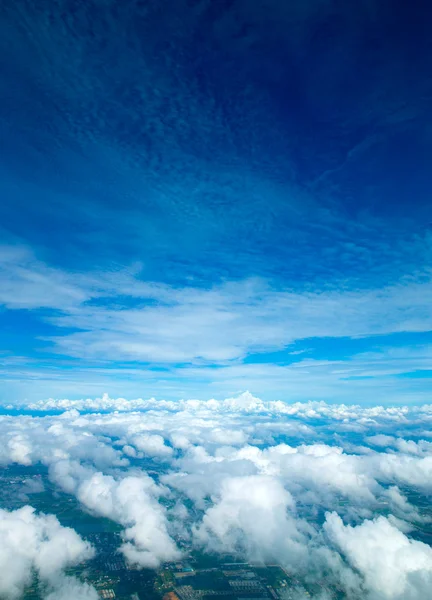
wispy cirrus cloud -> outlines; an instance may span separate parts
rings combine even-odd
[[[223,382],[225,393],[247,388],[260,392],[270,377],[275,383],[274,392],[284,389],[296,399],[312,373],[317,388],[338,394],[351,389],[349,381],[359,379],[364,390],[368,389],[368,378],[383,379],[405,373],[431,370],[431,351],[428,345],[385,347],[370,352],[353,352],[336,360],[314,355],[314,348],[308,348],[307,355],[296,353],[294,344],[309,339],[370,338],[370,344],[376,347],[382,335],[428,333],[432,328],[429,306],[432,302],[432,285],[427,275],[407,279],[386,287],[356,290],[327,289],[310,291],[278,288],[259,278],[216,284],[209,287],[179,287],[141,279],[139,265],[105,272],[73,272],[48,266],[24,247],[8,246],[1,249],[0,300],[7,311],[26,311],[34,319],[35,327],[28,339],[32,353],[20,361],[5,358],[4,374],[14,379],[14,371],[31,376],[29,361],[57,355],[55,372],[43,366],[37,378],[59,379],[71,377],[78,366],[85,364],[104,387],[114,373],[130,373],[133,379],[166,381],[160,389],[169,389],[170,382],[204,381],[218,389]],[[289,351],[280,357],[270,354],[291,347]],[[411,382],[413,390],[423,382]],[[36,342],[38,352],[31,349]],[[312,386],[310,394],[316,397]]]

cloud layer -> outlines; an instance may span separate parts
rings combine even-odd
[[[42,416],[0,416],[0,433],[4,442],[0,456],[1,464],[42,465],[51,481],[63,492],[74,495],[84,511],[116,521],[122,528],[120,551],[131,565],[151,567],[177,559],[191,547],[213,552],[230,553],[256,561],[278,562],[295,575],[320,582],[329,598],[338,585],[354,598],[362,595],[372,600],[403,599],[423,600],[432,573],[431,549],[426,542],[432,518],[426,500],[432,493],[432,444],[430,439],[431,407],[367,408],[319,403],[300,404],[266,403],[248,394],[218,402],[190,400],[179,403],[102,398],[92,401],[49,400],[36,406]],[[44,416],[44,409],[69,409],[56,416]],[[369,560],[369,556],[379,554],[382,565]],[[94,413],[97,408],[110,412]]]
[[[72,577],[65,577],[64,569],[93,557],[94,549],[72,529],[61,526],[57,519],[52,515],[37,514],[30,505],[11,512],[0,508],[0,571],[0,596],[9,600],[21,598],[25,588],[32,582],[33,574],[37,576],[46,599],[59,598],[66,600],[77,598],[81,600],[97,600],[98,596],[95,589]]]
[[[5,357],[0,374],[12,388],[11,398],[38,397],[48,389],[78,390],[109,385],[109,390],[119,381],[131,389],[156,389],[176,400],[184,388],[190,397],[209,385],[220,394],[249,388],[265,393],[277,391],[287,398],[335,399],[355,396],[362,402],[371,392],[388,400],[397,396],[400,402],[420,402],[426,391],[425,381],[412,373],[430,374],[432,353],[429,333],[432,329],[429,307],[432,300],[430,272],[419,272],[405,279],[388,285],[346,290],[336,286],[313,289],[274,285],[262,278],[254,277],[205,285],[180,286],[143,279],[141,266],[117,267],[110,273],[96,270],[72,272],[43,263],[26,246],[0,246],[0,303],[14,319],[30,318],[32,326],[31,350]],[[52,369],[53,359],[60,368]],[[25,386],[31,380],[31,389]]]

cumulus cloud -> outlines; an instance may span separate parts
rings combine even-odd
[[[383,516],[373,520],[367,520],[355,527],[344,525],[342,520],[335,512],[327,515],[324,527],[329,537],[340,550],[352,566],[364,576],[365,585],[370,591],[373,597],[379,599],[390,599],[423,600],[428,597],[432,588],[432,548],[424,543],[410,539]]]
[[[180,557],[180,553],[168,533],[165,512],[163,506],[158,502],[159,490],[153,480],[146,476],[135,477],[129,476],[117,481],[112,477],[97,473],[83,481],[77,491],[77,497],[82,503],[96,514],[110,518],[125,526],[123,534],[124,543],[120,549],[131,564],[155,568],[161,563],[175,560]]]
[[[364,590],[386,600],[376,579],[353,553],[347,540],[373,532],[405,540],[409,553],[419,548],[414,542],[418,527],[428,526],[431,517],[421,508],[432,489],[431,444],[420,436],[429,426],[431,415],[429,408],[364,408],[313,403],[295,404],[264,402],[250,394],[221,401],[186,400],[177,404],[152,400],[135,412],[130,410],[103,413],[79,412],[77,403],[61,401],[60,406],[68,410],[56,416],[0,416],[0,434],[5,442],[0,448],[1,464],[18,463],[31,472],[31,465],[42,465],[57,488],[75,496],[84,511],[110,519],[123,526],[120,550],[130,564],[155,568],[165,561],[178,560],[183,542],[208,551],[232,553],[258,561],[277,561],[298,575],[326,582],[330,591],[337,584],[354,598]],[[427,570],[406,572],[406,598],[414,597]],[[386,522],[375,521],[380,513]],[[118,402],[105,397],[103,403]],[[322,526],[326,510],[330,514]]]
[[[391,446],[394,444],[395,440],[394,436],[391,436],[383,434],[377,434],[375,435],[366,437],[366,441],[370,444],[375,445],[373,446],[386,447]]]
[[[162,562],[179,559],[180,553],[168,532],[167,513],[159,500],[164,491],[147,474],[140,472],[136,475],[118,474],[118,478],[84,467],[76,461],[59,460],[50,465],[50,477],[66,492],[74,494],[83,506],[94,515],[108,518],[124,526],[123,537],[124,542],[120,549],[130,563],[144,567],[157,567]]]
[[[123,398],[112,398],[106,393],[99,398],[74,400],[66,399],[49,399],[31,403],[25,407],[33,411],[67,411],[74,410],[87,412],[108,411],[120,411],[124,412],[137,411],[165,411],[177,413],[184,411],[188,411],[194,414],[206,413],[239,414],[260,414],[272,416],[280,415],[311,421],[315,424],[327,420],[360,426],[360,431],[366,430],[371,426],[380,422],[392,426],[396,423],[405,424],[409,422],[432,423],[432,411],[430,405],[418,406],[382,406],[366,407],[358,405],[330,404],[322,401],[300,402],[289,403],[278,400],[264,401],[248,392],[243,392],[238,396],[221,400],[212,399],[208,400],[182,400],[176,401],[158,400],[154,398],[146,399],[141,398],[130,400]],[[380,437],[372,439],[372,443],[380,440]]]
[[[306,550],[305,537],[299,530],[292,512],[296,506],[292,496],[277,479],[270,477],[256,476],[230,477],[223,480],[219,490],[213,499],[213,504],[205,513],[201,524],[195,531],[196,539],[211,549],[223,552],[238,552],[254,560],[273,561],[284,555],[292,565],[305,558]]]
[[[62,588],[64,581],[68,581],[68,589],[74,590],[75,596],[65,591],[62,597],[66,599],[76,597],[92,600],[97,598],[96,590],[72,578],[64,579],[63,572],[65,568],[76,565],[91,558],[94,553],[93,548],[72,529],[61,526],[55,516],[36,513],[32,507],[26,506],[11,512],[0,509],[0,572],[0,596],[12,600],[20,598],[26,586],[30,584],[34,573],[38,576],[40,583],[50,590],[48,597],[52,597],[52,590]]]
[[[163,437],[156,434],[153,435],[149,434],[140,434],[132,437],[129,443],[145,455],[152,456],[167,457],[172,454],[172,448],[166,445]]]
[[[100,596],[96,591],[94,587],[84,582],[79,582],[76,578],[70,577],[60,577],[54,582],[47,586],[45,600],[99,600]]]

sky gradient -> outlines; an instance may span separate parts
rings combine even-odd
[[[49,398],[101,397],[103,393],[130,398],[226,398],[248,390],[266,400],[342,402],[364,404],[422,404],[430,401],[432,366],[432,274],[431,147],[432,48],[430,3],[359,2],[202,0],[39,2],[5,0],[0,9],[0,370],[0,402],[5,403],[35,402]]]

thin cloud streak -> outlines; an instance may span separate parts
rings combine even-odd
[[[151,371],[152,365],[164,367],[168,380],[202,380],[217,386],[223,379],[226,390],[252,388],[261,391],[266,378],[275,377],[287,386],[287,393],[303,381],[300,369],[314,373],[315,385],[342,383],[351,377],[378,378],[431,368],[430,347],[377,352],[361,353],[337,361],[310,359],[289,352],[284,358],[292,364],[280,366],[264,354],[287,349],[296,342],[313,338],[356,338],[404,333],[428,332],[432,327],[432,318],[429,308],[432,303],[432,283],[418,276],[381,289],[301,291],[272,288],[268,282],[258,279],[224,283],[207,288],[190,287],[176,288],[162,283],[141,281],[139,265],[109,273],[74,273],[52,268],[39,261],[24,247],[3,247],[1,253],[0,300],[8,311],[25,310],[32,314],[39,328],[37,361],[41,353],[62,356],[56,359],[59,368],[54,377],[68,379],[68,372],[58,360],[70,360],[71,370],[94,365],[96,377],[103,371],[103,381],[110,381],[110,370],[100,371],[104,364],[110,363],[117,373],[134,372],[145,380],[154,376]],[[5,372],[13,379],[14,365],[5,358]],[[264,357],[252,366],[244,362],[249,356]],[[23,356],[22,373],[32,372]],[[54,335],[43,335],[45,325],[50,325]],[[49,373],[41,367],[39,377]]]

